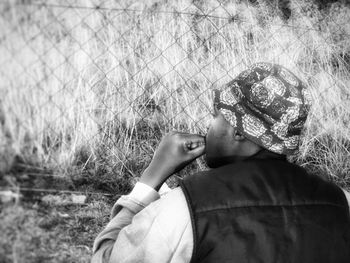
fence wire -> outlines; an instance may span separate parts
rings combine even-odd
[[[156,147],[163,134],[171,130],[176,130],[204,134],[209,123],[212,100],[210,91],[225,84],[253,63],[263,61],[277,63],[289,68],[305,82],[310,89],[314,105],[308,121],[305,139],[298,157],[304,165],[319,166],[330,175],[348,180],[350,149],[348,125],[349,121],[349,72],[350,8],[344,4],[335,3],[323,9],[310,1],[191,1],[187,0],[167,2],[157,1],[78,1],[63,0],[37,1],[33,0],[9,1],[0,3],[1,16],[0,55],[0,115],[3,163],[2,170],[11,170],[16,163],[44,167],[57,173],[71,174],[77,171],[88,172],[106,179],[105,174],[114,174],[107,182],[114,184],[122,184],[137,177],[149,162]],[[189,169],[199,169],[206,166],[201,159]]]

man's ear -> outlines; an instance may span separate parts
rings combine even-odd
[[[241,141],[245,140],[245,138],[240,131],[238,131],[235,127],[234,135],[234,139],[237,141]]]

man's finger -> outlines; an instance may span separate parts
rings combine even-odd
[[[198,140],[194,141],[188,141],[187,140],[186,145],[189,150],[192,150],[198,147],[205,145],[205,141],[203,140]]]
[[[195,148],[190,150],[188,153],[192,155],[194,159],[195,158],[196,158],[204,154],[205,152],[205,144],[202,144],[200,145]]]

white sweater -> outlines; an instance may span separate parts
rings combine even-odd
[[[190,216],[185,197],[180,186],[172,190],[164,184],[158,193],[153,188],[141,183],[137,183],[130,194],[120,197],[113,207],[112,211],[111,220],[105,228],[97,237],[94,243],[92,263],[146,262],[159,263],[163,262],[180,263],[190,262],[193,248],[193,236]],[[343,190],[348,201],[350,208],[350,194]]]

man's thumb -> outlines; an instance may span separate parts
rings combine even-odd
[[[205,145],[203,144],[196,144],[198,145],[193,145],[192,148],[189,149],[189,153],[195,158],[196,158],[204,154],[205,150]]]

